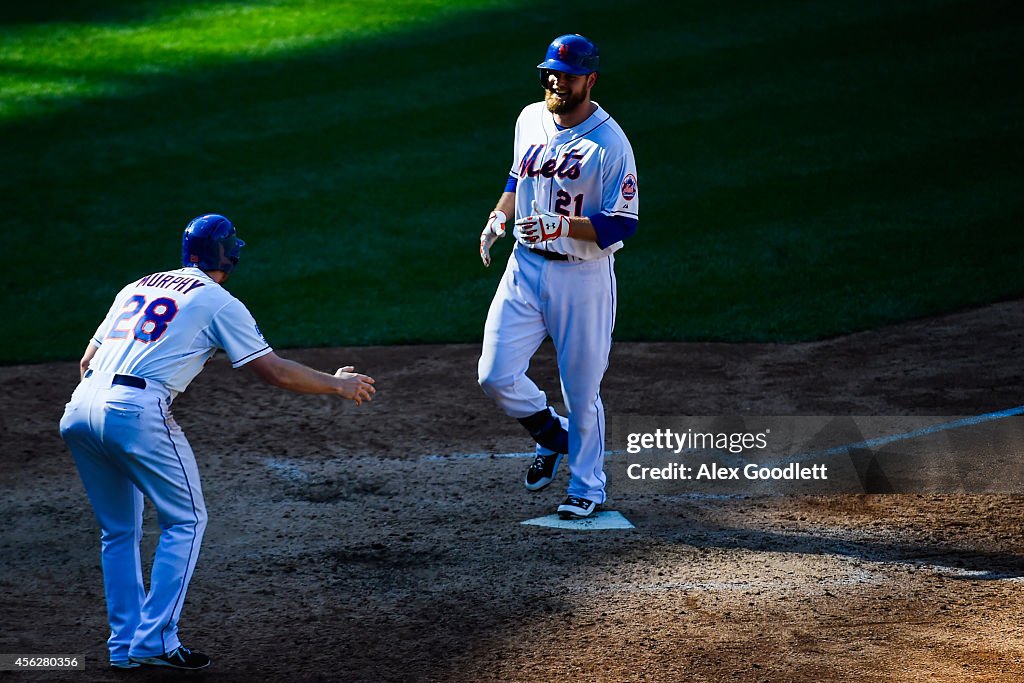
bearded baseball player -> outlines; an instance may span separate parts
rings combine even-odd
[[[222,286],[233,272],[244,244],[230,220],[220,214],[207,214],[190,221],[182,237],[182,268],[148,275],[123,287],[88,345],[80,362],[81,380],[65,410],[60,426],[61,436],[69,447],[101,529],[101,558],[110,631],[108,642],[110,665],[118,670],[146,666],[188,670],[203,669],[212,662],[207,655],[182,647],[178,634],[178,621],[206,527],[207,514],[193,450],[171,415],[171,402],[195,378],[218,349],[224,349],[234,368],[248,367],[264,382],[299,393],[333,394],[357,403],[373,400],[374,380],[347,366],[330,375],[279,357],[265,341],[248,309]],[[156,507],[161,533],[153,561],[148,593],[144,587],[140,557],[144,497]]]
[[[607,367],[616,312],[616,284],[613,255],[636,230],[638,219],[638,189],[636,165],[631,147],[620,126],[590,96],[598,77],[599,57],[598,47],[585,36],[571,34],[558,37],[548,47],[545,60],[538,65],[545,100],[525,107],[516,122],[513,161],[506,187],[480,236],[480,257],[489,267],[491,246],[505,234],[508,217],[514,216],[514,247],[488,312],[478,372],[480,387],[510,416],[518,419],[536,441],[535,459],[525,476],[525,488],[540,491],[552,482],[564,454],[568,456],[569,476],[567,496],[556,510],[563,519],[588,518],[605,500],[604,448],[605,418],[599,387]],[[562,417],[548,404],[546,395],[526,374],[531,358],[549,334],[555,346],[563,396],[568,415]]]

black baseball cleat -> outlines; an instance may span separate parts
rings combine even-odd
[[[525,475],[524,484],[525,488],[530,491],[538,491],[546,487],[553,481],[563,454],[553,452],[538,445],[536,449],[536,458]]]
[[[569,495],[559,506],[557,510],[559,517],[564,520],[581,519],[588,517],[597,509],[598,504],[588,499],[577,496]]]
[[[172,668],[182,670],[198,670],[208,667],[211,663],[211,659],[203,653],[191,651],[180,645],[178,648],[162,655],[151,657],[129,657],[130,661],[139,664],[156,667]]]

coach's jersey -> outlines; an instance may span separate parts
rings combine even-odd
[[[184,390],[218,349],[223,349],[235,368],[272,351],[259,330],[253,317],[243,304],[204,272],[194,266],[148,275],[122,289],[92,339],[98,349],[89,367],[96,371],[137,376],[164,385],[174,396]]]
[[[636,166],[631,146],[619,125],[599,106],[590,117],[575,127],[559,130],[543,101],[526,106],[516,122],[513,165],[509,174],[516,178],[516,220],[532,214],[532,202],[535,198],[541,209],[564,215],[589,217],[599,213],[638,220],[638,187]],[[537,244],[533,247],[573,255],[586,261],[618,251],[624,244],[619,241],[602,250],[596,243],[565,237]]]

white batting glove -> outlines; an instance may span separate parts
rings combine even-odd
[[[517,235],[526,242],[532,244],[568,236],[570,221],[569,217],[545,211],[541,211],[535,199],[532,203],[533,215],[517,220],[515,224]]]
[[[502,211],[498,210],[494,210],[490,214],[483,230],[480,236],[480,256],[484,266],[488,268],[491,263],[490,249],[493,244],[500,238],[504,236],[506,232],[505,224],[507,220],[506,214]]]

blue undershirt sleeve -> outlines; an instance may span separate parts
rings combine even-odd
[[[619,241],[623,241],[634,235],[639,222],[633,218],[622,216],[609,216],[603,213],[599,213],[589,217],[597,236],[597,243],[600,248],[604,249]]]
[[[507,192],[515,192],[517,185],[517,180],[513,175],[509,175],[504,191]]]

